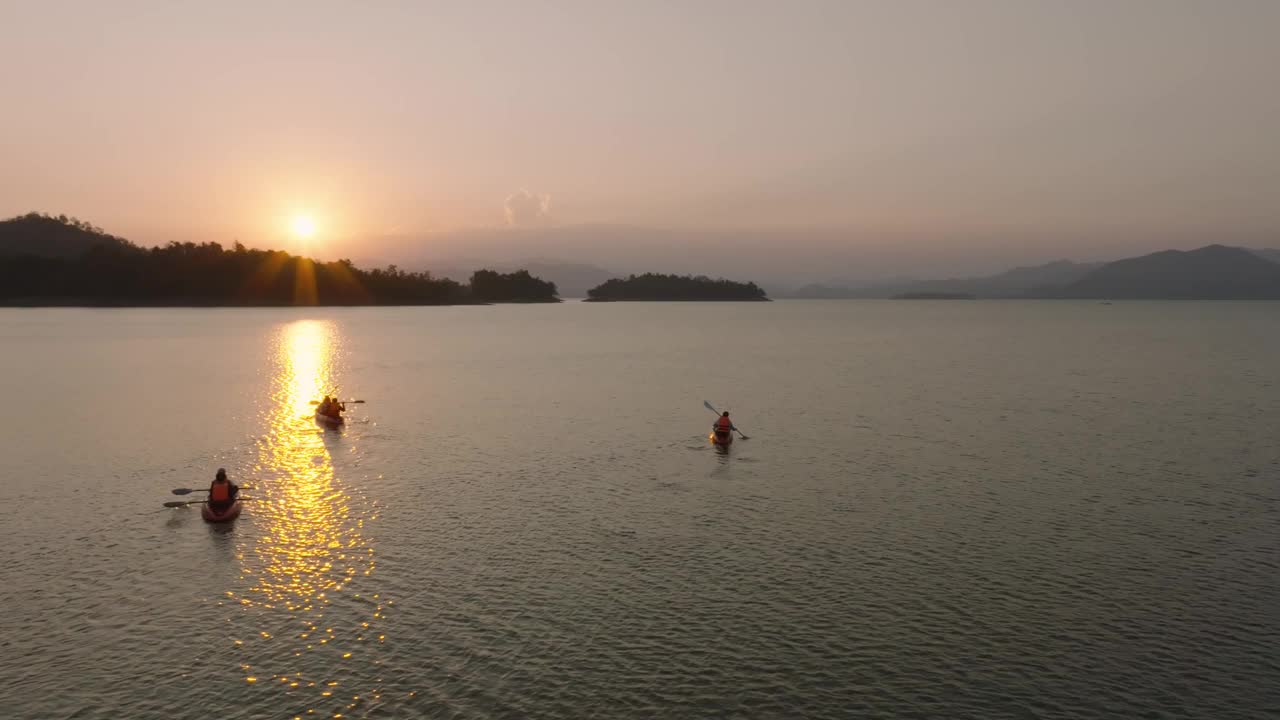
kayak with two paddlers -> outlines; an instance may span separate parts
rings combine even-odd
[[[316,420],[322,424],[334,427],[342,426],[346,423],[341,413],[346,412],[346,404],[364,403],[364,400],[355,400],[341,401],[334,397],[327,395],[320,401],[310,401],[317,406],[315,416]]]

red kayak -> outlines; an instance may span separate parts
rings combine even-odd
[[[235,519],[241,513],[241,501],[237,498],[228,506],[219,510],[206,503],[201,506],[201,513],[204,520],[211,523],[217,523],[228,522]]]
[[[731,432],[725,432],[713,428],[713,429],[709,437],[710,442],[720,447],[726,448],[733,443],[733,436]]]

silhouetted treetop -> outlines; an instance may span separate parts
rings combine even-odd
[[[641,275],[631,275],[624,279],[611,279],[588,291],[588,301],[768,301],[764,290],[752,282],[741,283],[724,279],[712,279],[705,276],[685,276],[648,273]]]
[[[0,256],[24,255],[51,258],[75,258],[98,246],[129,246],[128,241],[109,234],[97,226],[66,215],[52,216],[42,213],[33,212],[0,221]]]

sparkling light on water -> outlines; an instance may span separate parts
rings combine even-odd
[[[244,540],[239,552],[244,590],[229,593],[261,627],[240,634],[247,661],[243,666],[247,682],[283,689],[290,699],[300,704],[295,713],[335,717],[358,707],[361,695],[377,698],[382,690],[376,686],[349,694],[335,692],[349,663],[374,660],[360,648],[385,641],[384,635],[373,630],[389,604],[357,583],[370,577],[376,568],[374,552],[363,532],[366,521],[376,518],[369,504],[337,477],[331,453],[351,450],[356,439],[316,425],[313,401],[338,391],[336,361],[342,343],[332,322],[303,320],[281,327],[273,360],[272,400],[264,419],[269,432],[258,445],[258,457],[252,471],[256,502],[253,511],[256,533]],[[329,618],[332,604],[343,607],[333,614],[342,621]]]

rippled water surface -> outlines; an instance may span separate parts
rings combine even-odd
[[[308,310],[0,310],[0,374],[6,411],[0,423],[0,548],[0,716],[22,718],[1103,718],[1262,718],[1280,714],[1280,303],[804,302],[761,304],[648,304]],[[173,488],[206,486],[221,465],[255,498],[231,526],[206,525],[196,509],[163,510]],[[330,390],[367,400],[339,432],[316,426],[309,401]],[[749,438],[722,454],[708,444],[705,399],[729,409]]]

